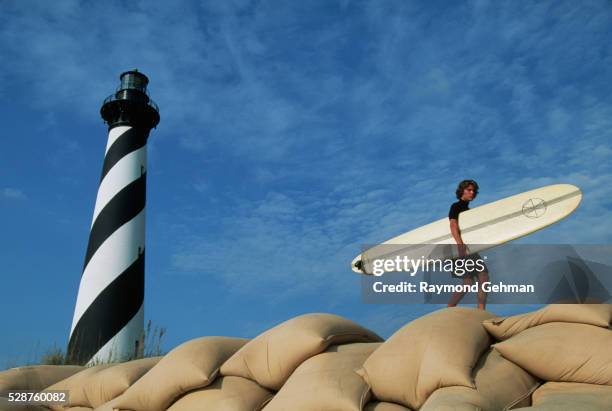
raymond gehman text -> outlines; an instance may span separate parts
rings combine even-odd
[[[411,283],[406,281],[402,281],[396,284],[385,284],[381,281],[373,282],[373,291],[377,293],[433,293],[438,294],[458,292],[478,292],[478,284],[467,285],[463,284],[431,284],[427,282]],[[528,284],[512,284],[485,282],[481,285],[485,292],[500,293],[534,293],[535,289],[534,285]]]

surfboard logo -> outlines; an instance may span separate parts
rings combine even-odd
[[[534,219],[541,217],[545,213],[547,208],[546,203],[543,199],[539,198],[531,198],[523,203],[522,208],[522,212],[526,217]]]

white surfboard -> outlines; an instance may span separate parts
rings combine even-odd
[[[459,215],[459,226],[464,243],[468,245],[470,252],[477,252],[525,236],[550,225],[568,216],[577,208],[582,198],[582,192],[577,186],[569,184],[553,184],[518,194],[464,211]],[[412,258],[419,258],[425,253],[428,245],[445,244],[457,244],[451,234],[449,219],[446,217],[395,237],[369,249],[355,258],[351,263],[352,270],[362,274],[371,274],[370,266],[373,260],[398,255],[406,255]],[[454,253],[457,247],[444,247],[448,253]],[[438,256],[439,257],[452,257],[456,255]]]

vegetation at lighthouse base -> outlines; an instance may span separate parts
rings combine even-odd
[[[95,359],[86,364],[90,366],[106,363],[119,362],[124,362],[138,359],[154,357],[165,355],[166,351],[162,349],[162,341],[167,331],[166,327],[161,327],[153,324],[151,320],[148,320],[140,339],[145,344],[141,344],[138,351],[135,355],[120,359],[119,361],[112,361],[113,354],[112,349],[107,359]],[[53,345],[45,350],[41,355],[36,348],[32,358],[18,364],[7,364],[9,368],[15,366],[22,365],[82,365],[72,360],[67,354],[66,349]]]

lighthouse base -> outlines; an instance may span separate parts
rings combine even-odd
[[[87,366],[103,363],[126,361],[137,358],[140,351],[142,351],[144,342],[144,303],[134,316],[123,329],[110,340],[87,362]]]

